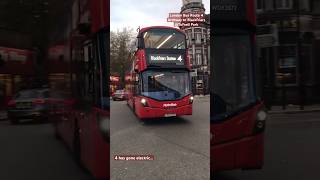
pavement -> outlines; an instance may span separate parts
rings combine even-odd
[[[320,112],[320,104],[311,105],[307,105],[302,109],[301,110],[299,105],[295,105],[289,104],[289,106],[288,104],[284,110],[282,106],[272,106],[271,110],[267,111],[272,114],[290,113],[299,113],[316,112]]]
[[[209,119],[210,97],[195,97],[193,108],[193,115],[176,118],[159,119],[143,124],[137,118],[124,101],[111,101],[111,122],[110,126],[111,130],[111,179],[118,180],[180,180],[206,180],[210,179],[210,170],[209,166],[210,158],[210,148]],[[118,161],[113,158],[116,155],[153,155],[155,160],[149,161]]]
[[[52,125],[47,123],[35,123],[31,121],[24,121],[17,125],[12,125],[7,121],[0,121],[0,140],[1,144],[0,149],[0,180],[93,180],[90,174],[82,169],[75,161],[71,152],[70,152],[62,141],[57,140],[54,136],[54,130]]]

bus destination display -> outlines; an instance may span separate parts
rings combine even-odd
[[[162,65],[166,64],[173,65],[184,66],[185,64],[185,56],[182,54],[149,54],[148,59],[148,61],[149,65],[156,64],[162,64]]]

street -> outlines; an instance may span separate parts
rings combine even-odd
[[[294,180],[309,179],[320,179],[319,168],[319,161],[320,143],[319,139],[320,135],[320,112],[315,112],[311,113],[287,114],[274,114],[270,115],[267,122],[267,126],[265,138],[265,164],[262,170],[247,170],[243,171],[239,170],[222,172],[214,175],[212,179],[217,180],[259,180],[282,179],[290,179]]]
[[[23,121],[17,125],[12,125],[7,121],[0,121],[0,140],[1,144],[0,149],[0,179],[3,180],[49,180],[88,180],[92,179],[90,175],[76,164],[71,153],[61,141],[55,139],[53,132],[53,125],[46,123],[36,123],[29,121]]]
[[[206,180],[210,179],[209,166],[210,159],[209,144],[209,121],[210,97],[196,97],[193,106],[193,116],[185,116],[177,118],[159,119],[143,124],[138,120],[131,109],[127,106],[125,101],[111,101],[111,179],[124,180],[130,179],[149,180],[157,180],[161,179],[174,180]],[[154,155],[154,161],[117,161],[112,158],[116,155]]]

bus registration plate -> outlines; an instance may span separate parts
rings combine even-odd
[[[177,115],[172,113],[170,114],[165,114],[164,117],[173,117]]]

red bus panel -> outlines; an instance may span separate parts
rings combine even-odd
[[[264,131],[265,127],[266,113],[263,108],[263,103],[260,99],[257,90],[256,66],[255,45],[255,32],[256,18],[254,0],[236,0],[234,1],[212,1],[211,6],[212,13],[211,23],[215,27],[212,31],[213,39],[212,51],[213,57],[213,63],[211,63],[211,68],[214,73],[212,79],[211,110],[210,114],[211,118],[211,125],[210,129],[211,135],[211,170],[215,172],[217,171],[237,169],[253,169],[262,168],[263,164],[264,146]]]

